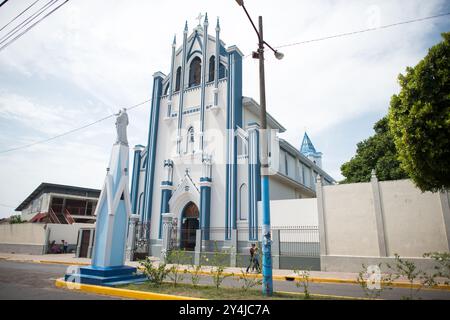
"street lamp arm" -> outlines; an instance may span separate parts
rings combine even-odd
[[[261,41],[262,40],[259,32],[254,23],[245,6],[243,4],[242,6],[247,16],[253,27],[255,31],[258,36],[258,39]]]
[[[261,34],[258,30],[252,19],[245,6],[243,2],[244,1],[236,0],[238,3],[243,9],[252,25],[253,29],[254,29],[258,37],[259,43],[259,51],[264,50],[264,45],[268,46],[274,53],[276,58],[280,60],[283,59],[284,55],[276,50],[264,40]]]
[[[265,41],[263,41],[265,45],[266,45],[275,53],[279,51],[276,50]]]

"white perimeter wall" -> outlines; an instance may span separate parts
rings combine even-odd
[[[0,225],[0,244],[11,244],[34,245],[45,245],[46,237],[46,228],[50,229],[49,242],[55,240],[59,245],[63,239],[68,242],[68,244],[77,244],[78,230],[81,228],[93,228],[93,224],[74,224],[70,225],[60,224],[52,224],[24,223],[22,224],[6,224]]]
[[[317,200],[315,197],[310,199],[275,200],[270,201],[271,219],[271,228],[282,227],[307,226],[318,226]],[[262,221],[261,202],[259,202],[259,224],[261,225]]]
[[[23,223],[25,224],[4,224],[0,225],[0,244],[13,244],[36,245],[43,245],[45,242],[45,236],[46,232],[43,224]]]
[[[403,180],[399,181],[394,181],[380,182],[380,190],[383,208],[387,250],[390,255],[397,253],[401,256],[413,257],[426,252],[435,251],[449,251],[441,203],[439,194],[430,192],[422,193],[408,180]]]
[[[448,226],[450,219],[448,205],[448,194],[431,193],[427,192],[423,193],[409,180],[404,180],[381,182],[375,181],[367,183],[327,186],[323,186],[323,227],[321,227],[321,241],[325,241],[327,247],[322,249],[321,255],[335,256],[376,257],[386,256],[391,258],[396,253],[404,257],[421,257],[424,253],[434,251],[449,251]],[[385,256],[382,251],[383,241],[386,248]],[[377,200],[380,205],[378,211],[376,207]],[[379,194],[376,190],[378,184]]]
[[[77,244],[78,233],[80,228],[94,228],[93,224],[76,223],[71,225],[63,224],[49,224],[46,226],[50,229],[49,240],[50,242],[54,241],[58,244],[61,244],[61,240],[64,240],[68,242],[68,244],[73,244],[73,245]]]

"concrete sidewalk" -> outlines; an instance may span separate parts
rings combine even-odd
[[[0,259],[19,262],[23,262],[49,264],[78,265],[90,265],[92,259],[84,258],[76,258],[73,253],[67,254],[28,255],[26,254],[0,253]],[[357,284],[358,273],[333,272],[315,271],[310,271],[310,276],[309,281],[319,283],[338,283]],[[278,281],[294,281],[301,278],[295,274],[293,270],[285,270],[273,269],[273,280]],[[224,269],[224,274],[236,276],[240,276],[245,269],[246,268],[231,268],[229,267]],[[400,278],[392,285],[396,287],[409,287],[410,285],[406,279]],[[199,274],[206,275],[210,275],[212,267],[208,266],[204,266]],[[450,290],[450,285],[440,285],[434,289],[445,290]],[[135,267],[139,267],[139,262],[133,261],[127,261],[126,264]],[[190,266],[180,266],[179,269],[182,270],[192,271]],[[155,263],[159,263],[159,258],[151,257],[152,261]],[[250,276],[261,277],[261,274],[250,274]],[[417,287],[421,285],[417,282],[414,286]]]

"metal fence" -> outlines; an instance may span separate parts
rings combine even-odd
[[[271,246],[278,245],[279,247],[279,256],[291,256],[320,257],[319,232],[318,226],[290,226],[288,227],[275,227],[271,229],[272,240],[279,242]],[[262,236],[262,232],[261,228],[255,228],[254,230],[250,230],[247,228],[238,228],[236,231],[236,240],[238,252],[242,251],[244,248],[248,248],[253,243],[257,243],[261,247]],[[219,246],[233,240],[225,237],[231,233],[227,233],[225,228],[211,228],[201,230],[209,235],[208,240],[217,242]]]
[[[150,241],[150,223],[148,223],[140,222],[136,224],[135,233],[135,238],[134,250],[137,255],[139,255],[143,256],[148,255],[149,251]]]
[[[279,230],[280,246],[280,256],[298,256],[315,257],[320,256],[319,234],[319,230],[317,226],[297,226],[295,227],[286,227],[275,229],[273,230]]]

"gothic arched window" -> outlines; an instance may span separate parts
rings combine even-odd
[[[194,129],[191,125],[188,130],[186,136],[186,147],[185,152],[186,154],[195,152],[194,151],[194,147],[195,139]]]
[[[164,91],[164,95],[167,95],[168,93],[169,88],[169,84],[168,83]]]
[[[181,74],[181,67],[178,67],[177,72],[176,70],[176,75],[175,92],[176,92],[180,90]]]
[[[219,79],[221,79],[226,77],[226,70],[225,66],[221,63],[220,62],[219,69]]]
[[[209,80],[207,81],[211,82],[215,80],[215,56],[211,56],[210,60],[209,61]]]
[[[201,82],[201,60],[199,57],[195,57],[192,61],[190,65],[189,76],[189,87],[195,86],[200,84]]]

